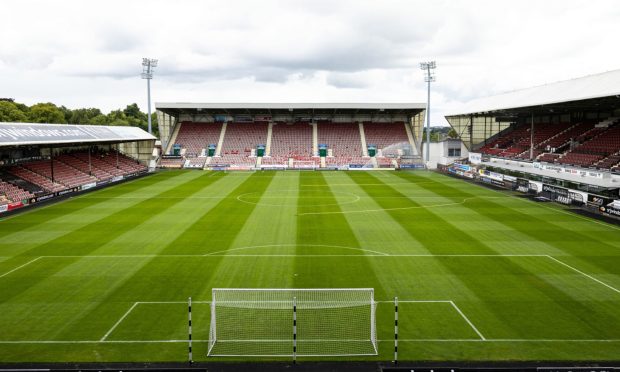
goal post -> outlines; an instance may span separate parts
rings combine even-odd
[[[327,356],[377,355],[376,316],[376,303],[374,299],[374,288],[304,289],[265,289],[215,288],[212,290],[211,317],[208,351],[208,356],[251,356],[255,357],[294,356]]]

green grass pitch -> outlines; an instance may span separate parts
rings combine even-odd
[[[400,297],[400,360],[620,360],[620,231],[617,227],[571,214],[559,207],[541,204],[430,172],[280,172],[232,173],[171,170],[0,220],[0,362],[41,361],[187,361],[186,298],[194,298],[194,360],[208,360],[209,304],[212,287],[303,288],[374,287],[377,304],[379,355],[350,359],[391,360],[393,351],[393,305],[388,301]]]

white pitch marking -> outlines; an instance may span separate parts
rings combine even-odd
[[[450,303],[453,301],[447,300],[400,300],[399,298],[398,303]],[[378,303],[387,303],[394,304],[394,300],[379,300],[374,302]]]
[[[453,301],[447,300],[399,300],[399,303],[449,303]],[[188,301],[139,301],[138,304],[186,304]],[[388,303],[393,304],[393,300],[377,300],[376,303]],[[192,303],[210,304],[212,301],[196,301],[192,300]]]
[[[620,294],[620,290],[594,277],[581,271],[576,268],[565,263],[549,255],[545,256],[556,262],[592,280]]]
[[[408,342],[573,342],[577,343],[581,342],[604,343],[609,342],[611,343],[616,342],[620,342],[620,339],[483,339],[485,340],[479,339],[399,339],[399,341]],[[393,340],[379,340],[377,341],[384,342],[393,342]]]
[[[147,254],[143,255],[55,255],[39,256],[45,258],[146,258],[169,257],[176,258],[199,257],[203,257],[203,254],[189,254],[185,255],[177,254],[167,254],[163,255],[151,254]]]
[[[452,343],[465,342],[496,342],[509,343],[514,342],[533,343],[542,342],[549,343],[560,342],[583,343],[613,343],[620,342],[620,339],[483,339],[399,339],[399,342],[448,342]],[[169,340],[108,340],[104,341],[92,340],[6,340],[0,340],[0,344],[131,344],[154,343],[187,343],[187,340],[182,340],[173,339]],[[379,339],[378,342],[388,342],[393,343],[394,339]],[[210,341],[198,339],[192,341],[199,343],[206,343]]]
[[[477,199],[481,198],[486,199],[491,199],[504,198],[502,197],[478,196],[474,196],[472,197],[464,198],[462,201],[458,202],[443,203],[439,204],[429,205],[422,205],[405,207],[383,208],[360,210],[343,211],[323,212],[316,212],[298,213],[297,216],[310,215],[339,214],[347,214],[362,213],[379,212],[399,210],[425,209],[428,208],[436,208],[449,206],[462,205],[468,201],[473,199]],[[407,196],[403,197],[407,199],[411,199],[414,197]]]
[[[388,257],[460,257],[464,258],[471,257],[547,257],[550,255],[542,254],[391,254],[359,248],[326,245],[325,247],[332,247],[346,249],[351,249],[372,252],[376,252],[376,254],[351,254],[347,255],[343,254],[305,254],[303,255],[297,254],[215,254],[228,251],[220,251],[212,253],[202,254],[172,255],[174,254],[158,255],[87,255],[83,256],[77,255],[54,255],[40,256],[37,258],[184,258],[207,257]],[[243,247],[229,250],[230,251],[240,249],[255,248],[257,247]],[[256,246],[259,247],[273,247],[278,245]],[[307,245],[311,247],[317,245]]]
[[[34,262],[44,257],[42,256],[40,256],[26,263],[11,270],[1,275],[0,274],[0,278],[4,277]]]
[[[233,254],[229,255],[223,254],[206,254],[202,257],[301,257],[369,257],[384,257],[388,258],[409,257],[460,257],[464,258],[471,257],[545,257],[548,255],[540,254],[473,254],[468,255],[466,254],[387,254],[374,254],[344,255],[340,254],[338,255],[334,254],[330,255],[312,254]]]
[[[106,339],[115,329],[129,314],[139,303],[135,302],[123,316],[108,330],[108,332],[98,341],[102,342],[106,340]]]
[[[264,198],[268,199],[271,198],[290,198],[292,197],[287,197],[271,196],[262,194],[258,197],[259,201],[255,202],[248,201],[243,199],[244,196],[249,195],[258,194],[255,192],[250,192],[239,195],[235,198],[240,202],[252,205],[263,206],[272,206],[276,207],[285,206],[294,206],[289,204],[277,204],[263,203],[261,200]],[[340,202],[320,204],[314,204],[310,206],[327,206],[344,205],[359,202],[361,198],[357,195],[353,193],[347,192],[332,192],[332,195],[323,196],[315,197],[313,198],[335,198],[336,195],[340,195],[353,196],[354,198],[352,200],[340,203]],[[294,190],[274,190],[270,192],[285,192],[292,191]],[[304,196],[293,196],[293,198],[304,198]],[[306,198],[312,198],[311,196]]]
[[[481,339],[483,341],[487,340],[486,339],[481,333],[467,317],[453,301],[449,301],[449,302],[452,306],[462,317],[478,335]]]
[[[435,183],[435,181],[424,181],[420,182],[408,182],[386,183],[354,183],[356,182],[348,183],[329,184],[323,185],[300,185],[300,187],[320,187],[343,186],[384,186],[386,185],[390,186],[397,185],[415,185],[420,184]]]
[[[385,256],[389,256],[389,254],[382,252],[365,249],[361,248],[341,246],[331,245],[325,245],[303,244],[273,244],[269,245],[262,245],[252,246],[233,248],[228,250],[218,251],[212,253],[204,254],[204,256],[216,256],[222,253],[233,251],[251,249],[257,248],[278,247],[315,247],[332,248],[336,248],[368,252],[378,255]],[[276,256],[306,256],[304,255],[273,255]],[[333,256],[332,254],[327,256]],[[254,255],[248,255],[251,256],[256,256]]]
[[[140,301],[136,303],[139,304],[187,304],[187,301]],[[192,300],[193,305],[194,304],[209,304],[212,302],[210,301],[198,301]]]

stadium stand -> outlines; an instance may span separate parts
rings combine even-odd
[[[610,166],[604,160],[610,157],[620,151],[620,124],[616,124],[616,119],[608,128],[598,126],[596,131],[592,130],[588,132],[590,137],[580,136],[584,142],[574,147],[574,148],[556,161],[559,163],[587,167],[596,166],[599,168],[608,168],[613,166],[614,158],[609,159]]]
[[[263,158],[262,163],[267,165],[280,164],[287,164],[289,159],[294,159],[295,161],[312,162],[318,165],[320,160],[312,157],[312,128],[310,124],[306,122],[289,123],[281,122],[273,125],[271,142],[270,157]]]
[[[613,155],[620,151],[620,125],[617,118],[610,118],[599,123],[589,122],[584,122],[572,124],[563,123],[539,125],[534,132],[534,158],[539,161],[586,167],[595,167],[603,169],[610,169],[617,164]],[[493,141],[481,147],[480,151],[485,154],[502,157],[522,159],[529,159],[530,133],[530,127],[526,123],[501,135]]]
[[[90,159],[93,169],[100,170],[109,174],[113,176],[118,176],[123,175],[123,171],[118,168],[114,165],[112,165],[108,162],[103,160],[107,155],[104,153],[94,152],[96,153],[91,154]],[[85,163],[89,163],[89,156],[87,152],[77,152],[70,155]]]
[[[62,154],[56,158],[57,161],[62,162],[84,173],[93,175],[96,179],[100,181],[110,179],[115,175],[104,170],[92,165],[92,157],[91,160],[91,166],[89,167],[88,159],[83,160],[79,158],[84,156],[83,155],[69,154]],[[86,153],[86,157],[89,155]]]
[[[610,169],[620,165],[620,151],[614,154],[609,156],[598,163],[595,165],[599,168],[608,168]]]
[[[3,180],[0,180],[0,205],[4,204],[8,204],[10,202],[18,202],[22,200],[27,199],[34,196],[30,191],[24,190],[17,186]],[[1,197],[4,196],[4,198]]]
[[[9,167],[7,171],[14,176],[22,179],[39,187],[48,192],[55,192],[99,181],[107,180],[116,176],[127,175],[146,170],[145,166],[122,154],[118,153],[118,168],[116,164],[117,160],[116,151],[91,153],[90,160],[92,167],[92,175],[89,175],[88,164],[89,155],[87,151],[59,155],[53,159],[53,178],[50,160],[38,160],[25,162]]]
[[[417,156],[421,151],[422,122],[426,105],[418,103],[228,103],[159,103],[155,104],[161,120],[159,127],[165,154],[157,160],[160,167],[200,167],[202,160],[191,160],[204,154],[203,149],[210,144],[217,144],[216,155],[206,159],[203,168],[249,168],[253,167],[280,168],[355,167],[359,166],[392,167],[399,162],[399,156]],[[368,156],[365,147],[370,144],[378,147],[377,160]],[[326,157],[320,158],[320,145],[327,145]],[[259,145],[265,145],[264,156],[256,157]],[[364,125],[369,127],[367,135],[363,132]],[[211,135],[207,134],[208,126],[212,131]]]
[[[8,168],[8,172],[15,176],[23,179],[40,187],[44,190],[50,192],[54,192],[64,190],[66,187],[63,185],[56,182],[52,182],[51,179],[36,172],[32,171],[25,167],[19,166],[13,166]]]
[[[578,123],[554,137],[550,138],[542,143],[546,151],[553,151],[553,149],[561,149],[570,144],[571,139],[575,139],[590,130],[594,127],[594,123]]]
[[[377,150],[381,150],[383,156],[398,156],[398,149],[409,145],[409,140],[405,129],[404,122],[382,123],[364,122],[364,132],[367,144],[372,144],[377,146]],[[383,160],[377,160],[381,163]]]
[[[184,155],[186,158],[199,157],[207,147],[210,144],[217,144],[218,142],[222,127],[222,123],[206,123],[182,122],[176,139],[176,142],[182,145],[182,147],[186,150]]]
[[[137,127],[26,123],[0,123],[0,213],[11,213],[16,210],[76,193],[105,186],[144,174],[149,170],[147,166],[154,167],[159,153],[155,143],[157,138]]]
[[[358,123],[340,123],[334,124],[326,123],[322,123],[318,125],[318,143],[327,145],[332,151],[332,157],[326,157],[326,165],[338,166],[352,164],[367,164],[371,159],[362,157],[362,147]]]
[[[51,165],[49,161],[45,160],[36,161],[22,164],[23,167],[31,171],[65,186],[69,188],[96,181],[96,178],[92,177],[87,174],[69,166],[64,163],[54,159],[53,164],[54,169],[52,174]]]
[[[103,152],[99,154],[99,159],[108,164],[108,166],[116,167],[117,169],[121,171],[121,175],[129,175],[133,173],[144,171],[148,168],[137,161],[128,156],[114,151],[109,152]]]
[[[211,161],[210,165],[227,165],[254,166],[256,163],[256,158],[251,156],[253,149],[256,149],[257,145],[266,143],[268,123],[256,123],[228,123],[219,158],[215,156]]]
[[[261,164],[266,166],[320,167],[320,158],[313,152],[313,129],[309,122],[281,122],[273,122],[269,153],[261,159]],[[225,165],[247,167],[256,165],[256,159],[253,152],[259,144],[267,144],[268,122],[232,122],[227,125],[220,155],[213,157],[207,165],[216,167]],[[358,123],[333,123],[329,121],[319,121],[317,125],[318,143],[327,145],[331,155],[326,158],[326,166],[367,165],[372,164],[370,157],[364,157]],[[183,156],[162,158],[158,166],[167,168],[204,167],[206,158],[200,156],[207,145],[218,143],[222,124],[182,122],[175,143],[185,150]],[[398,165],[399,149],[410,146],[404,122],[385,123],[364,122],[365,143],[376,145],[378,150],[377,167],[393,167],[395,159]]]
[[[529,145],[529,131],[530,129],[528,125],[521,125],[510,131],[508,131],[491,142],[483,146],[480,150],[483,153],[496,156],[507,157],[512,157],[523,152],[527,147],[521,144],[526,138]]]

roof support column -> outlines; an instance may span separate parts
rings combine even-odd
[[[91,154],[91,146],[89,146],[88,148],[88,152],[89,168],[89,175],[93,176],[92,175],[92,171]]]
[[[531,121],[530,140],[530,148],[529,157],[530,161],[533,161],[534,140],[534,114],[532,111],[531,116]]]
[[[487,117],[485,114],[484,121],[484,145],[488,144],[487,143],[487,137],[488,139],[487,130]]]
[[[51,181],[54,182],[54,174],[53,157],[53,148],[51,147],[49,148],[50,152],[50,157],[51,175]]]
[[[473,149],[473,127],[474,125],[473,114],[471,115],[470,116],[469,134],[470,146],[469,144],[469,149]]]

